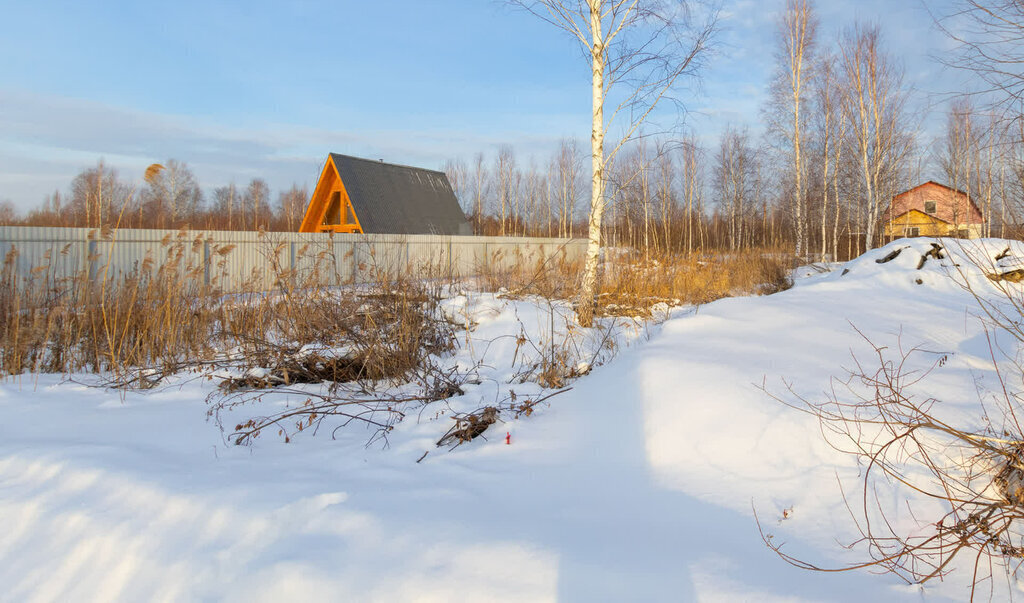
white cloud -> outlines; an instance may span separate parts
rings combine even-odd
[[[172,158],[187,162],[207,189],[231,182],[243,183],[254,177],[264,178],[277,191],[294,183],[314,185],[321,163],[328,152],[339,152],[438,169],[446,159],[490,150],[502,143],[512,143],[520,154],[547,154],[566,131],[545,135],[505,132],[482,135],[445,129],[411,131],[345,130],[275,123],[267,123],[255,128],[228,127],[205,118],[157,114],[84,100],[12,91],[0,91],[0,199],[11,199],[22,211],[35,206],[56,189],[64,190],[75,174],[102,158],[125,178],[138,180],[148,164]]]

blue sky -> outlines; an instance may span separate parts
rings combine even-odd
[[[0,196],[23,210],[35,206],[54,189],[66,190],[73,175],[103,158],[127,180],[138,180],[146,165],[172,158],[187,162],[207,189],[260,176],[278,191],[294,183],[313,185],[324,157],[332,151],[439,169],[446,159],[493,151],[501,143],[513,144],[523,163],[533,154],[543,161],[562,136],[589,140],[589,70],[571,40],[554,28],[497,0],[355,0],[225,3],[182,0],[171,3],[105,2],[0,2],[0,156]],[[689,87],[679,95],[686,101],[688,126],[709,142],[728,123],[749,125],[755,132],[772,64],[774,19],[784,0],[725,0],[717,51],[707,64],[699,94]],[[823,42],[856,18],[882,22],[891,50],[905,61],[908,81],[927,105],[932,93],[951,92],[957,75],[945,73],[930,57],[948,45],[935,30],[921,0],[817,0]],[[941,12],[949,0],[928,3]]]

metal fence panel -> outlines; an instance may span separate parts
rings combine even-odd
[[[84,277],[94,280],[118,279],[141,270],[172,269],[192,273],[199,282],[228,292],[246,289],[268,290],[287,286],[336,285],[372,281],[383,275],[392,277],[402,273],[425,277],[470,277],[484,270],[500,271],[547,262],[582,262],[587,242],[582,239],[420,235],[378,235],[311,233],[264,233],[241,231],[204,231],[1,226],[0,231],[0,252],[4,253],[9,269],[21,279]]]

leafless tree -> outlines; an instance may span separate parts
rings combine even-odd
[[[970,98],[973,105],[989,116],[986,132],[989,142],[983,151],[989,160],[983,161],[981,190],[985,203],[985,231],[991,233],[995,211],[999,213],[1000,232],[1004,232],[1008,224],[1019,221],[1018,200],[1023,164],[1019,156],[1024,137],[1024,4],[1017,0],[956,0],[946,13],[932,12],[933,17],[938,26],[954,43],[954,49],[938,57],[946,65],[967,73],[972,77],[957,91]],[[995,198],[999,209],[991,207]]]
[[[279,193],[276,221],[278,231],[297,232],[303,218],[310,197],[308,190],[305,186],[301,187],[294,183],[289,190]]]
[[[737,250],[745,246],[750,234],[747,229],[747,215],[752,208],[757,206],[755,200],[758,174],[756,154],[751,145],[749,133],[745,129],[737,130],[730,127],[722,135],[716,161],[714,187],[720,204],[727,218],[729,250]]]
[[[818,168],[820,171],[819,192],[821,199],[820,214],[820,257],[823,262],[829,249],[828,240],[828,225],[832,224],[832,253],[836,253],[840,207],[840,199],[838,187],[838,174],[846,130],[846,121],[839,104],[840,91],[838,87],[835,57],[827,54],[819,58],[819,70],[812,87],[812,95],[814,111],[812,118],[814,132],[813,137],[817,145]],[[830,197],[833,202],[830,206]]]
[[[18,213],[13,203],[9,199],[0,200],[0,225],[9,225],[16,221],[18,217]]]
[[[551,177],[556,193],[556,199],[558,206],[558,237],[571,237],[572,222],[575,214],[580,192],[580,178],[581,160],[578,145],[576,139],[564,139],[560,142],[555,158]]]
[[[645,256],[650,253],[651,206],[654,200],[651,190],[651,173],[653,167],[651,161],[651,151],[646,140],[640,138],[629,156],[624,159],[623,163],[630,175],[628,191],[624,197],[624,216],[627,221],[627,230],[630,234],[631,242],[636,234],[641,234],[632,246],[643,250]],[[639,232],[635,226],[634,219],[640,222]]]
[[[982,139],[982,128],[978,125],[975,110],[968,97],[956,98],[951,104],[947,116],[947,130],[939,158],[939,162],[949,186],[956,190],[961,190],[966,193],[973,199],[977,199],[981,183],[981,150],[984,143]],[[954,227],[959,227],[966,217],[958,215],[961,205],[951,201]],[[951,191],[950,194],[953,198],[958,193]]]
[[[668,95],[681,76],[694,74],[716,27],[717,9],[682,0],[667,2],[656,0],[509,0],[547,22],[568,33],[577,41],[591,69],[592,109],[591,160],[592,173],[588,231],[589,242],[580,295],[578,312],[581,325],[589,325],[592,320],[596,294],[603,214],[607,200],[605,171],[625,142],[634,137],[662,99]],[[617,142],[605,147],[605,137],[614,126],[622,133]],[[614,98],[616,105],[605,118],[606,101]]]
[[[994,235],[993,227],[995,215],[998,209],[1003,214],[1006,201],[1004,181],[1008,159],[1011,155],[1013,145],[998,115],[993,112],[989,114],[987,127],[985,131],[986,144],[982,150],[981,198],[983,202],[984,225],[983,236],[989,237]],[[1000,234],[1003,229],[1000,225]]]
[[[63,226],[67,225],[67,218],[65,211],[64,199],[59,190],[55,190],[52,194],[46,196],[40,206],[29,211],[26,216],[24,222],[26,225],[49,226]]]
[[[140,226],[144,225],[159,228],[176,228],[195,218],[202,206],[203,198],[197,179],[186,163],[170,159],[162,164],[161,169],[152,171],[146,180],[146,187],[142,190]]]
[[[132,188],[118,179],[116,170],[109,168],[101,158],[96,167],[84,170],[75,177],[71,184],[71,194],[67,209],[71,225],[94,228],[114,224],[135,196]]]
[[[660,237],[655,235],[656,247],[663,252],[669,252],[672,248],[672,234],[675,215],[678,208],[674,185],[676,180],[674,154],[666,152],[661,152],[656,160],[655,170],[657,183],[655,195],[656,219],[661,228]]]
[[[863,180],[865,244],[869,250],[875,246],[877,225],[884,202],[894,191],[899,172],[911,146],[906,113],[907,93],[903,87],[903,69],[883,50],[881,29],[876,25],[857,24],[843,32],[840,43],[840,66],[844,79],[843,109],[850,126],[850,130]]]
[[[971,92],[1011,122],[1021,122],[1024,109],[1024,12],[1024,4],[1018,0],[956,0],[949,14],[932,14],[937,24],[956,44],[956,50],[939,57],[946,65],[969,72],[980,80],[981,86]]]
[[[695,222],[698,230],[698,247],[703,249],[703,209],[700,192],[703,188],[701,180],[701,159],[703,151],[695,138],[689,138],[682,146],[682,157],[681,161],[683,198],[686,208],[687,223],[686,228],[686,249],[688,254],[694,250],[694,228]]]
[[[499,216],[500,232],[501,236],[508,234],[508,218],[514,205],[517,194],[517,170],[514,150],[511,145],[501,145],[496,156],[494,172],[497,179],[497,200],[500,211]]]
[[[472,212],[474,227],[476,230],[476,234],[482,234],[481,227],[482,221],[485,214],[485,200],[487,196],[489,181],[487,167],[486,169],[484,155],[481,151],[474,156],[473,165],[473,172],[471,176],[472,186],[473,207]]]
[[[552,221],[551,198],[548,186],[547,174],[539,168],[535,159],[531,157],[528,170],[525,177],[525,190],[526,194],[524,224],[524,236],[550,235],[550,226]]]
[[[517,232],[522,222],[522,203],[526,186],[524,183],[524,175],[521,170],[515,169],[512,173],[512,185],[511,189],[512,195],[511,213],[510,228],[512,236],[517,236],[521,233]]]
[[[227,185],[216,188],[213,195],[214,197],[213,205],[211,209],[214,214],[215,222],[220,224],[228,230],[233,230],[243,227],[243,223],[241,207],[242,196],[233,182]]]
[[[244,206],[248,215],[247,217],[249,221],[247,227],[254,230],[266,229],[270,223],[271,213],[269,201],[270,197],[270,191],[269,187],[265,181],[259,178],[254,178],[250,182],[244,194]]]
[[[787,0],[786,7],[778,21],[777,30],[777,71],[772,87],[771,122],[776,132],[787,140],[791,153],[789,172],[793,185],[792,211],[795,236],[795,252],[799,257],[808,252],[808,220],[806,202],[805,161],[804,152],[807,93],[813,73],[813,63],[816,44],[817,20],[812,3],[808,0]]]
[[[460,159],[452,159],[445,162],[443,169],[448,178],[454,193],[465,214],[472,210],[467,205],[469,199],[467,199],[468,177],[468,168],[465,162]]]

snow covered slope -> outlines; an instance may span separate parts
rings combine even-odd
[[[229,446],[206,414],[211,382],[183,377],[156,390],[126,393],[84,386],[93,377],[23,376],[0,385],[0,599],[14,601],[78,600],[593,601],[880,600],[963,599],[967,576],[920,588],[886,575],[812,573],[792,568],[763,546],[753,515],[794,553],[833,567],[858,558],[834,543],[856,538],[837,483],[856,483],[857,463],[822,443],[815,419],[789,409],[763,392],[816,397],[870,348],[857,329],[877,345],[926,345],[951,356],[926,382],[928,391],[968,417],[977,408],[978,390],[997,386],[973,297],[955,282],[956,263],[978,289],[991,286],[966,260],[966,250],[993,257],[1011,243],[987,240],[918,266],[931,241],[902,240],[773,296],[726,299],[695,309],[676,309],[661,326],[619,326],[621,340],[633,342],[531,416],[498,425],[482,438],[449,451],[433,445],[452,423],[444,412],[479,408],[513,388],[522,396],[539,392],[538,385],[511,383],[520,332],[542,342],[556,319],[562,330],[572,314],[566,307],[471,293],[446,302],[451,312],[479,325],[451,362],[480,366],[480,385],[467,387],[465,395],[409,416],[390,436],[389,448],[364,448],[365,433],[297,438],[289,444],[268,436],[249,447]],[[602,347],[596,333],[580,333],[582,350]],[[999,262],[1006,271],[1024,248],[1013,242],[1012,255]],[[890,262],[876,262],[898,248],[904,250]],[[891,500],[891,511],[901,514],[901,500]]]

